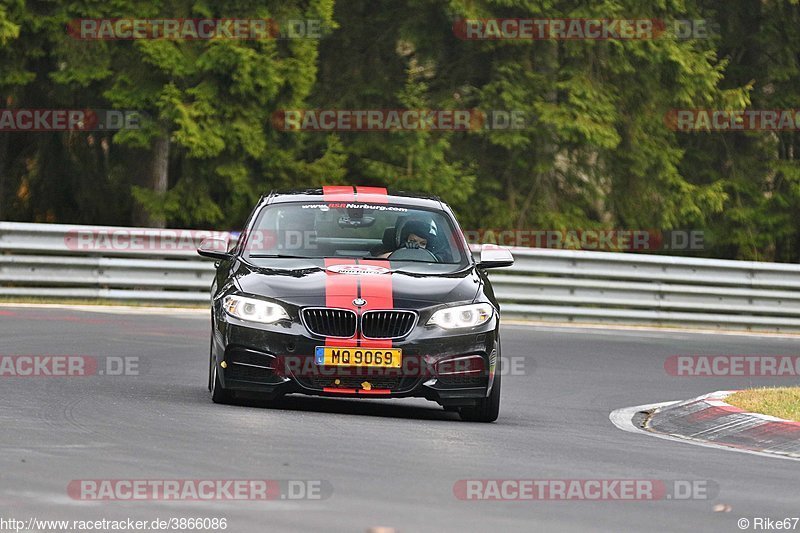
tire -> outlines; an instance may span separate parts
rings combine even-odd
[[[214,358],[213,345],[213,330],[214,326],[213,317],[213,312],[212,314],[212,333],[210,343],[210,347],[209,349],[210,357],[208,375],[208,391],[210,392],[212,391],[213,369],[215,362]]]
[[[222,387],[217,370],[217,366],[212,355],[211,360],[210,383],[211,381],[211,397],[213,402],[219,404],[230,404],[233,400],[233,394]]]
[[[462,421],[490,423],[496,421],[499,415],[501,384],[501,376],[498,355],[498,361],[492,390],[489,396],[479,400],[478,405],[471,407],[464,407],[460,408],[459,413]]]
[[[213,391],[212,390],[213,370],[215,362],[214,359],[213,352],[211,352],[209,363],[208,376],[208,380],[207,387],[209,392]]]

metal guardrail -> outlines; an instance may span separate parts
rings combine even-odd
[[[505,317],[557,322],[676,325],[721,328],[800,332],[800,265],[702,259],[622,253],[513,248],[516,263],[512,268],[494,270],[490,274]],[[202,304],[208,302],[214,263],[199,258],[194,250],[201,239],[214,233],[136,228],[98,227],[0,222],[0,297],[43,297],[63,299],[100,299],[154,303]],[[106,236],[85,244],[80,238],[85,235]]]
[[[0,297],[45,297],[63,299],[102,299],[151,303],[207,303],[214,270],[213,262],[199,257],[195,250],[202,238],[228,233],[98,226],[58,225],[0,222]]]

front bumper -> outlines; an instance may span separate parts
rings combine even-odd
[[[315,347],[325,345],[325,338],[314,336],[299,322],[271,325],[249,324],[222,313],[215,315],[212,348],[222,387],[243,396],[257,396],[268,399],[295,393],[335,397],[386,398],[419,397],[434,401],[446,407],[471,406],[490,393],[500,356],[497,346],[498,319],[496,315],[487,323],[471,330],[452,333],[433,326],[418,326],[404,339],[393,342],[392,347],[403,350],[403,369],[369,369],[350,367],[322,367],[314,364]],[[469,357],[470,367],[452,366],[452,359]],[[439,363],[451,359],[451,365],[445,373]],[[479,361],[480,371],[475,370]]]

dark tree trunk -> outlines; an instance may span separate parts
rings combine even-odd
[[[134,167],[139,170],[134,173],[141,178],[133,181],[159,194],[165,194],[168,189],[168,175],[170,144],[168,135],[163,135],[154,141],[149,158],[137,159],[135,153],[132,154]],[[166,222],[163,216],[147,212],[141,205],[134,206],[133,217],[133,223],[138,226],[164,228]]]
[[[8,216],[6,202],[6,192],[8,160],[8,132],[0,132],[0,220],[4,220],[4,218]]]
[[[153,149],[153,159],[151,173],[151,181],[152,189],[157,193],[161,195],[166,194],[168,187],[168,173],[170,144],[169,137],[165,135],[156,139]],[[163,216],[159,215],[154,216],[150,215],[150,226],[162,228],[165,227],[165,221]]]

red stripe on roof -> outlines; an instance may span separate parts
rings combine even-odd
[[[323,200],[326,202],[351,202],[355,201],[355,189],[351,186],[323,186]]]
[[[366,187],[358,186],[356,189],[356,199],[360,202],[383,204],[388,204],[388,193],[386,188],[380,187]]]

